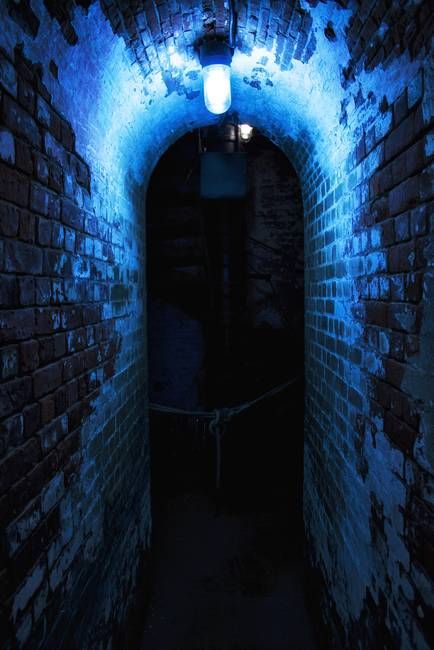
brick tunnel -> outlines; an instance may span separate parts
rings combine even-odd
[[[433,13],[430,1],[217,0],[3,0],[0,13],[0,650],[268,650],[307,647],[424,650],[434,647],[434,261],[432,201]],[[292,376],[295,366],[302,378],[296,391],[286,390],[263,412],[248,417],[240,434],[228,427],[223,443],[222,494],[188,501],[196,532],[215,554],[221,551],[214,537],[227,534],[228,509],[248,444],[256,445],[256,463],[248,484],[251,508],[274,477],[272,467],[264,481],[260,458],[277,463],[279,477],[296,474],[300,495],[286,509],[288,518],[296,519],[301,542],[293,549],[287,528],[264,530],[304,568],[299,594],[308,611],[284,599],[235,622],[228,636],[164,639],[164,625],[158,622],[161,637],[143,636],[153,602],[156,565],[175,567],[174,554],[186,551],[173,517],[164,538],[164,511],[157,502],[170,478],[176,490],[188,474],[203,488],[214,470],[215,449],[198,419],[151,411],[150,403],[206,412],[253,398]],[[198,273],[169,274],[168,259],[186,252],[196,231],[173,177],[177,166],[189,165],[189,148],[222,125],[205,107],[198,44],[206,38],[233,39],[231,116],[255,129],[246,150],[252,187],[242,230],[234,202],[222,210],[199,202],[211,262],[224,279],[225,244],[241,283],[276,280],[275,291],[244,288],[242,317],[237,293],[229,310],[218,311],[235,344],[229,351],[200,309],[204,286]],[[177,235],[184,243],[181,253],[161,235],[168,195],[175,197]],[[286,641],[272,632],[278,618],[295,623]],[[185,613],[189,593],[182,581],[172,607]],[[234,630],[243,626],[258,631],[254,640],[239,641]],[[267,251],[260,267],[247,259],[255,246]],[[279,417],[278,453],[273,458],[267,450],[275,442],[273,417]],[[243,345],[242,371],[221,361],[235,358]],[[171,556],[159,556],[159,542],[171,544]],[[294,463],[294,445],[301,444],[299,466]],[[223,598],[214,588],[215,612]],[[288,224],[296,228],[296,238],[288,239]],[[257,199],[266,186],[269,202]],[[296,278],[303,295],[292,293]],[[214,298],[225,295],[214,285]]]

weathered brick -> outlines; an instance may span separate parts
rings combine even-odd
[[[410,227],[412,236],[420,236],[426,234],[427,228],[427,210],[426,206],[419,206],[411,211],[410,218]]]
[[[407,94],[407,90],[404,91],[398,98],[394,103],[393,107],[394,121],[395,126],[399,124],[399,123],[403,121],[407,115],[408,111]]]
[[[66,333],[67,349],[68,353],[73,353],[82,350],[86,347],[87,341],[86,332],[85,328],[80,328]]]
[[[408,86],[408,105],[410,109],[422,98],[423,90],[423,86],[422,71],[420,70],[416,75],[410,82]]]
[[[38,525],[42,518],[41,505],[41,501],[39,497],[29,504],[23,514],[9,525],[6,530],[6,536],[9,553],[11,556],[18,550],[35,529]]]
[[[66,166],[67,162],[67,153],[62,144],[47,131],[44,137],[44,145],[46,154],[61,166],[62,168]]]
[[[68,407],[67,398],[67,391],[65,385],[63,385],[55,392],[54,397],[55,412],[56,416],[61,415],[66,411]]]
[[[34,91],[30,83],[21,77],[18,80],[18,92],[17,94],[18,100],[21,105],[29,114],[33,116],[35,112],[36,100]]]
[[[10,168],[6,165],[0,162],[0,198],[15,203],[20,206],[27,206],[29,198],[29,181],[25,175]]]
[[[82,325],[82,309],[75,306],[65,306],[62,310],[62,327],[65,329],[76,329]]]
[[[62,167],[58,164],[52,161],[49,166],[49,187],[56,192],[61,193],[63,188],[63,174]]]
[[[67,415],[62,415],[42,429],[38,434],[41,441],[41,446],[44,453],[51,451],[68,433],[68,419]]]
[[[21,212],[19,208],[8,203],[0,201],[0,234],[7,236],[12,237],[16,236],[18,232],[20,217]]]
[[[43,264],[44,273],[53,277],[71,277],[73,274],[73,259],[71,255],[61,252],[50,250],[44,251],[44,266]]]
[[[395,219],[395,234],[396,242],[400,242],[408,240],[410,237],[409,216],[406,212]]]
[[[36,183],[31,183],[30,200],[30,206],[32,210],[38,213],[51,218],[52,219],[60,219],[60,203],[58,197],[52,192],[48,190],[43,186]]]
[[[58,533],[59,529],[59,514],[57,509],[54,509],[31,534],[23,546],[18,551],[11,562],[11,568],[12,574],[17,584],[22,582],[31,569],[35,564],[40,556],[45,550],[47,545],[53,540]]]
[[[17,241],[7,241],[5,245],[5,270],[9,272],[22,273],[29,273],[40,274],[42,271],[42,252],[35,246]]]
[[[68,412],[69,431],[75,431],[81,425],[83,417],[84,410],[82,402],[76,402]],[[77,398],[78,396],[78,381],[74,382],[77,392]]]
[[[35,309],[35,332],[40,335],[53,334],[62,328],[62,321],[61,312],[59,309],[48,307]]]
[[[41,499],[42,503],[42,509],[43,513],[46,513],[54,507],[60,501],[64,494],[64,477],[63,472],[59,472],[61,473],[56,474],[50,482],[44,489],[42,493]]]
[[[44,581],[42,586],[33,601],[33,615],[34,621],[38,621],[41,617],[47,607],[48,598],[49,594],[49,590],[48,581]]]
[[[12,609],[12,619],[15,621],[18,615],[25,610],[30,600],[42,584],[46,570],[46,564],[45,559],[42,555],[29,575],[21,585],[14,597]]]
[[[408,178],[390,192],[388,204],[389,206],[389,215],[391,216],[396,215],[408,209],[416,206],[420,197],[420,183],[418,175],[413,177]]]
[[[62,120],[61,127],[61,140],[66,149],[71,152],[74,152],[75,148],[75,135],[73,130],[70,124],[64,120]]]
[[[44,155],[39,152],[34,152],[34,163],[35,173],[37,180],[46,185],[48,184],[49,176],[49,168],[48,159]]]
[[[20,140],[16,140],[16,165],[18,169],[24,172],[29,175],[33,175],[33,159],[31,154],[31,150],[30,146]]]
[[[415,133],[414,124],[414,114],[410,114],[398,128],[394,129],[390,135],[386,138],[385,145],[385,150],[386,160],[390,160],[392,158],[398,153],[404,149],[412,142]]]
[[[22,306],[29,306],[34,304],[35,300],[35,281],[34,277],[30,276],[24,277],[18,277],[19,295],[19,301]]]
[[[11,98],[6,95],[3,100],[3,118],[5,125],[18,135],[29,141],[35,148],[40,148],[42,141],[38,126],[33,118],[29,115],[30,114]]]
[[[0,128],[0,158],[6,162],[13,164],[15,163],[15,144],[13,134],[9,131],[3,128]]]
[[[23,443],[24,439],[24,423],[22,414],[16,414],[16,415],[9,417],[0,424],[0,438],[4,445],[4,451],[7,451],[11,447],[17,447]]]
[[[53,336],[53,348],[54,358],[58,359],[66,354],[66,338],[64,333],[60,333]]]
[[[80,430],[75,430],[68,434],[65,439],[60,442],[58,446],[59,464],[60,467],[64,467],[69,461],[72,455],[79,450],[80,446]]]
[[[65,231],[63,226],[56,222],[52,224],[52,246],[59,249],[63,247],[65,238]]]
[[[15,97],[17,93],[17,76],[14,67],[10,61],[4,55],[0,50],[0,84],[9,92]]]
[[[3,380],[10,379],[14,377],[18,374],[18,346],[11,346],[0,349],[0,379]]]
[[[406,453],[411,453],[417,434],[417,432],[406,424],[397,418],[390,412],[386,412],[384,427],[385,427],[385,432],[394,444],[396,445]]]
[[[39,443],[35,439],[31,439],[23,446],[13,450],[9,455],[0,462],[0,494],[4,493],[25,474],[31,470],[34,465],[38,462],[41,456],[41,451]]]
[[[392,359],[386,359],[386,380],[391,383],[395,387],[400,389],[403,378],[406,370],[405,365],[396,361]]]
[[[393,246],[389,250],[388,267],[389,273],[395,273],[410,272],[415,268],[416,256],[415,246],[413,241]]]
[[[84,187],[89,190],[90,188],[90,172],[88,166],[76,156],[70,156],[71,164],[72,170],[73,168],[75,178],[78,184]]]
[[[38,121],[49,129],[56,140],[59,141],[61,137],[61,122],[60,118],[57,114],[43,97],[38,96],[36,109],[37,117]]]
[[[46,246],[46,247],[51,245],[52,231],[52,224],[50,220],[39,217],[38,220],[38,244],[41,246]]]
[[[35,292],[36,290],[35,300],[37,305],[50,305],[52,293],[51,289],[52,287],[50,278],[36,278],[35,283]]]
[[[38,352],[39,346],[37,340],[30,340],[25,342],[21,343],[20,348],[20,356],[21,372],[26,373],[31,372],[37,368],[39,364],[39,357]]]
[[[55,399],[53,394],[44,397],[39,401],[41,418],[41,422],[42,426],[43,426],[49,423],[54,419],[55,415]]]
[[[391,303],[388,308],[388,324],[391,329],[397,329],[409,333],[415,333],[418,329],[420,322],[420,313],[416,306],[411,304]]]
[[[61,582],[65,573],[68,569],[80,551],[80,549],[82,542],[81,536],[74,537],[71,541],[65,548],[60,555],[57,561],[51,569],[49,579],[50,587],[53,591],[57,589]]]
[[[33,404],[28,406],[23,409],[24,427],[24,432],[27,438],[35,433],[38,429],[40,425],[40,409],[39,404]]]
[[[29,607],[26,612],[19,616],[17,621],[15,625],[15,635],[18,643],[21,647],[29,641],[32,631],[32,613]]]
[[[62,379],[62,365],[59,361],[58,363],[53,363],[34,372],[32,376],[33,380],[33,391],[36,399],[51,392],[60,386]]]
[[[418,272],[416,273],[412,273],[407,275],[405,279],[405,295],[407,300],[413,302],[418,303],[422,299],[423,291],[423,273]]]
[[[69,228],[65,228],[65,250],[69,252],[74,252],[75,250],[75,235],[76,237],[75,231]]]
[[[17,281],[15,277],[8,275],[0,275],[0,307],[5,308],[10,308],[16,306],[18,302],[18,292]],[[0,339],[2,338],[0,334]]]
[[[20,480],[10,489],[10,497],[11,509],[15,516],[21,513],[28,503],[40,495],[43,489],[57,472],[59,464],[56,451],[52,451],[39,462]]]
[[[22,309],[18,310],[0,310],[0,342],[23,340],[30,337],[34,331],[35,317],[33,309]]]
[[[26,210],[21,210],[20,213],[19,238],[24,241],[30,243],[35,243],[35,216]]]
[[[374,301],[371,301],[366,304],[366,322],[376,325],[383,326],[387,326],[387,303]]]
[[[84,220],[84,215],[82,210],[77,206],[73,203],[65,199],[62,203],[62,222],[66,225],[80,230],[83,228]]]

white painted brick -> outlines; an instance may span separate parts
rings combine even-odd
[[[15,622],[19,613],[25,610],[28,603],[41,584],[45,575],[46,565],[45,559],[41,559],[35,566],[32,572],[25,580],[15,595],[12,608],[12,617]]]
[[[6,530],[6,537],[10,553],[14,553],[29,536],[39,523],[41,519],[41,511],[40,500],[38,499],[31,502],[23,514],[9,525]]]
[[[15,147],[14,138],[12,133],[0,127],[0,158],[5,161],[14,165],[15,161]]]
[[[62,471],[61,473],[57,474],[44,489],[41,496],[42,510],[44,514],[50,510],[59,502],[62,497],[64,493],[64,476]]]

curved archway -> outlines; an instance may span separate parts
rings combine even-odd
[[[171,147],[157,165],[149,183],[147,199],[147,261],[151,467],[154,567],[150,608],[144,627],[143,646],[178,648],[182,637],[184,647],[249,647],[255,644],[271,648],[291,643],[301,647],[313,647],[312,632],[306,610],[301,568],[303,561],[302,502],[304,404],[303,349],[303,212],[300,186],[295,171],[284,154],[256,130],[249,144],[237,143],[237,119],[229,114],[219,125],[190,132]],[[211,152],[226,159],[245,156],[248,192],[236,198],[226,196],[224,174],[207,177],[199,162]],[[217,451],[207,415],[223,408],[227,418]],[[231,410],[277,388],[277,393],[230,417]],[[292,614],[282,611],[279,597],[283,592],[294,607]],[[222,197],[208,200],[199,190],[205,184]],[[180,608],[180,584],[190,599]],[[239,170],[238,183],[243,184],[243,174]]]

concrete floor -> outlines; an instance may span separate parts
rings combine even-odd
[[[202,494],[188,493],[179,496],[169,496],[159,506],[154,525],[154,582],[143,637],[142,650],[314,650],[316,646],[304,599],[302,576],[302,563],[299,538],[280,508],[270,511],[264,508],[254,512],[242,507],[230,510],[222,505],[218,514],[214,500]]]

